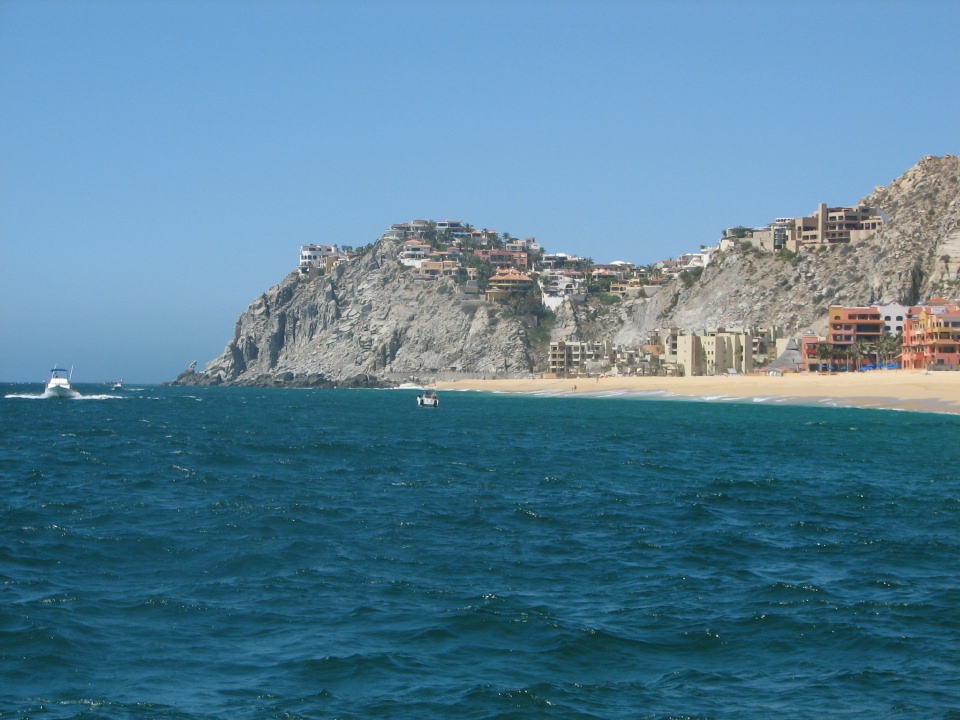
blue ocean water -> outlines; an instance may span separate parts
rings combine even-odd
[[[850,718],[873,717],[960,718],[960,417],[906,412],[622,398],[558,398],[447,392],[438,410],[416,408],[414,390],[283,390],[147,387],[73,400],[36,400],[41,386],[0,389],[0,718]]]

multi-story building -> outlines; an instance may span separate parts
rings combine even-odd
[[[884,320],[884,330],[886,334],[893,336],[901,335],[904,331],[906,318],[908,317],[911,307],[896,303],[881,305],[875,306]]]
[[[795,219],[798,242],[801,247],[807,245],[823,245],[854,242],[871,237],[883,224],[886,218],[880,210],[863,205],[855,207],[828,207],[821,202],[817,211],[812,216]]]
[[[431,245],[418,240],[408,240],[404,242],[403,248],[398,257],[401,264],[411,267],[419,268],[424,260],[427,259],[433,250]]]
[[[857,307],[830,306],[828,314],[828,334],[822,338],[813,333],[806,333],[802,339],[802,353],[806,367],[810,370],[818,370],[824,365],[835,367],[849,367],[853,364],[859,367],[861,359],[856,351],[859,342],[874,346],[885,333],[885,320],[877,306]],[[823,346],[828,348],[828,352],[822,351]]]
[[[753,229],[751,241],[761,249],[766,251],[787,250],[795,252],[804,246],[825,245],[854,242],[869,238],[879,230],[888,218],[881,210],[864,205],[853,207],[828,207],[822,202],[811,216],[791,218],[779,218],[765,227]]]
[[[504,248],[507,250],[536,252],[542,249],[538,241],[532,237],[527,238],[519,239],[513,239],[504,243]]]
[[[562,377],[587,373],[603,365],[610,350],[609,343],[595,341],[591,342],[583,341],[555,341],[550,344],[549,363],[549,372],[557,376]]]
[[[437,232],[442,232],[446,231],[455,236],[464,235],[467,229],[465,223],[461,220],[440,220],[435,223]]]
[[[792,218],[777,218],[775,221],[762,228],[755,228],[752,233],[752,242],[762,250],[768,251],[789,250],[795,252],[798,246],[797,242],[796,219]]]
[[[300,246],[300,256],[299,267],[302,268],[316,267],[321,265],[324,258],[331,255],[338,255],[339,251],[336,245],[322,245],[310,244]]]
[[[456,273],[459,266],[458,261],[446,260],[421,260],[419,267],[420,278],[427,280],[433,280],[438,278],[451,276]]]
[[[940,297],[924,305],[912,308],[904,326],[902,353],[902,367],[909,369],[960,369],[960,301],[950,302]]]
[[[534,285],[534,280],[529,276],[519,272],[514,268],[500,269],[487,280],[486,298],[489,302],[506,299],[517,293],[525,291]]]
[[[492,249],[490,250],[482,249],[474,250],[474,254],[482,260],[487,260],[495,266],[510,266],[525,270],[529,267],[529,254],[525,251],[516,251]]]
[[[753,369],[753,338],[750,330],[718,328],[697,333],[681,333],[677,338],[676,363],[686,376],[727,374],[731,372],[748,373]]]
[[[322,245],[310,244],[300,246],[300,257],[298,267],[299,271],[303,274],[308,274],[313,269],[327,269],[330,265],[330,259],[336,260],[340,255],[340,251],[336,245]]]
[[[573,295],[579,290],[579,283],[576,279],[571,277],[560,271],[546,271],[540,275],[541,282],[543,291],[546,295],[555,297]]]

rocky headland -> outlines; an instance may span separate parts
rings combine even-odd
[[[698,278],[679,277],[648,296],[633,296],[612,305],[591,297],[582,302],[565,302],[547,325],[470,293],[451,278],[427,281],[398,261],[402,243],[385,238],[320,278],[294,272],[254,301],[240,316],[223,354],[198,372],[193,364],[173,384],[326,387],[372,387],[455,376],[522,377],[544,370],[549,340],[609,340],[622,345],[641,344],[651,329],[673,326],[693,331],[712,327],[779,326],[795,336],[809,329],[824,332],[829,305],[912,304],[935,296],[960,296],[960,157],[926,157],[890,185],[877,189],[861,201],[886,213],[891,219],[869,240],[791,253],[763,253],[748,242],[717,254]]]

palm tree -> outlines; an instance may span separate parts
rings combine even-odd
[[[878,364],[883,364],[885,365],[901,354],[903,337],[901,333],[896,336],[888,335],[882,336],[877,343],[877,350]]]
[[[833,347],[827,343],[820,343],[817,347],[817,356],[822,365],[826,364],[828,368],[831,367],[831,363],[833,355]]]
[[[858,340],[853,347],[858,369],[862,368],[864,358],[869,358],[871,347],[865,340]]]

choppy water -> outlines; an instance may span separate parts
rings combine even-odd
[[[445,392],[440,410],[417,409],[413,391],[195,389],[147,388],[77,401],[0,397],[0,718],[763,718],[960,717],[960,417],[918,413],[630,399],[547,398]],[[5,385],[3,396],[40,391]]]

